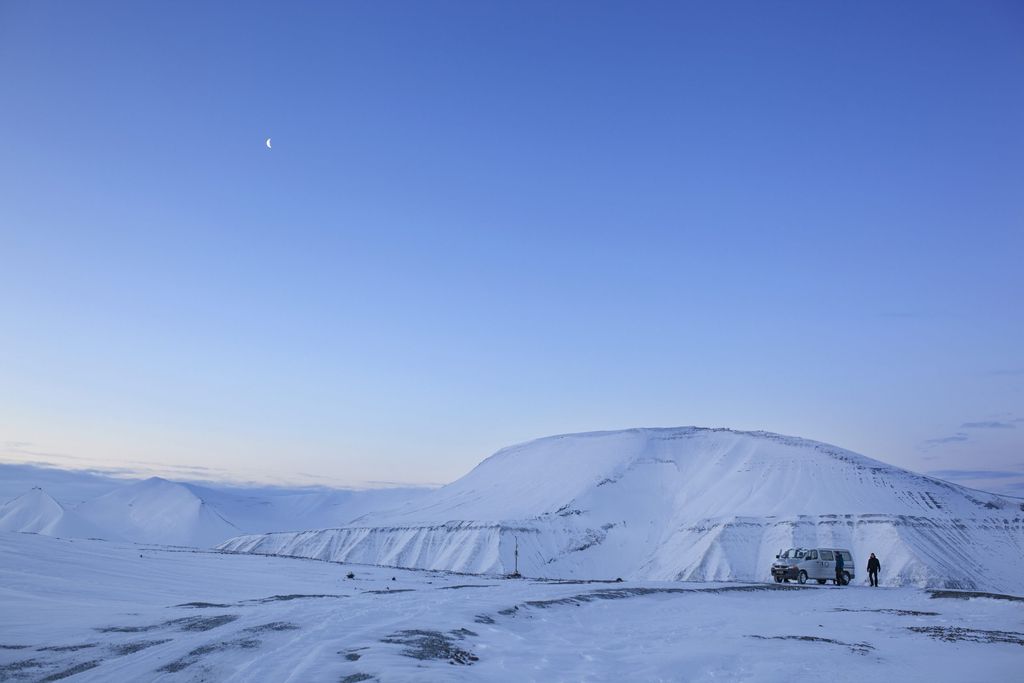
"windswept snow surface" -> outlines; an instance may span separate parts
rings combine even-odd
[[[870,551],[883,560],[882,582],[889,586],[955,587],[1024,592],[1024,501],[993,495],[912,473],[834,446],[770,433],[686,427],[666,429],[637,429],[550,437],[502,449],[460,480],[388,512],[371,513],[342,528],[238,537],[219,546],[227,551],[299,556],[337,561],[487,574],[511,573],[518,542],[520,572],[533,577],[624,578],[638,580],[768,580],[772,558],[781,547],[817,545],[852,548],[860,579]]]
[[[0,681],[294,681],[298,682],[573,681],[755,681],[788,683],[808,675],[833,681],[893,680],[942,682],[1017,680],[1024,648],[1024,599],[934,595],[916,588],[827,587],[633,581],[610,583],[508,580],[251,555],[240,555],[0,532]]]

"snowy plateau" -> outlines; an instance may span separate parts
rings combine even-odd
[[[250,489],[182,484],[159,479],[109,484],[0,468],[0,494],[12,494],[0,514],[0,681],[723,681],[790,681],[805,674],[842,682],[873,678],[940,681],[1017,680],[1024,661],[1024,501],[977,491],[912,473],[827,444],[767,433],[686,427],[579,434],[545,438],[500,450],[458,481],[438,489],[355,491]],[[857,578],[849,587],[773,583],[768,571],[778,549],[792,546],[848,547],[853,551]],[[881,588],[867,587],[864,566],[870,551],[882,558]],[[517,566],[524,578],[507,577]]]

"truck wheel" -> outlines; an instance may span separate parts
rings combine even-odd
[[[806,584],[808,577],[806,571],[801,570],[798,575],[798,584]]]
[[[849,572],[848,572],[843,571],[843,584],[845,585],[849,585],[851,581],[852,578]]]
[[[774,578],[776,583],[782,583],[783,579],[782,576],[778,575],[777,574]]]

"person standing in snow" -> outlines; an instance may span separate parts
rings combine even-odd
[[[880,570],[880,562],[873,552],[871,553],[867,565],[867,569],[871,587],[878,587],[878,573]]]
[[[844,566],[844,559],[842,553],[839,551],[834,551],[835,559],[835,581],[837,586],[841,586],[844,585],[844,578],[843,574]]]

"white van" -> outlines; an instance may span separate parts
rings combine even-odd
[[[771,571],[773,577],[777,583],[787,582],[790,580],[797,580],[799,571],[798,564],[807,550],[803,548],[790,548],[785,550],[780,550],[775,557],[776,561],[772,564]]]
[[[803,549],[803,555],[791,563],[791,571],[795,571],[798,583],[804,584],[810,579],[816,580],[820,584],[824,584],[828,581],[836,582],[835,563],[835,554],[841,553],[843,560],[843,576],[845,585],[851,583],[855,577],[855,572],[853,558],[851,552],[846,549],[824,548]]]

